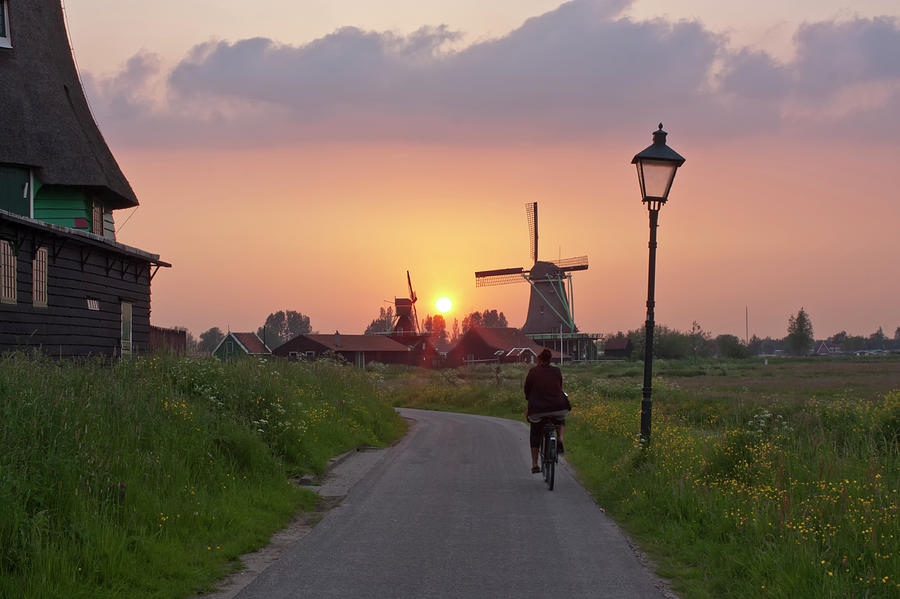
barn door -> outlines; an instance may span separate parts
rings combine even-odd
[[[132,354],[133,347],[132,342],[132,304],[129,302],[121,302],[121,354],[124,356]]]

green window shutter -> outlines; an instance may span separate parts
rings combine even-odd
[[[0,165],[0,209],[24,216],[31,216],[31,208],[29,182],[30,176],[29,169],[4,165]]]

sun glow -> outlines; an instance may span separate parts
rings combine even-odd
[[[441,297],[436,301],[435,305],[438,311],[442,313],[448,312],[452,307],[452,302],[449,298],[445,297]]]

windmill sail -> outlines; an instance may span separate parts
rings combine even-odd
[[[581,257],[576,257],[552,261],[557,267],[566,272],[580,270],[588,270],[588,256],[579,256]]]
[[[527,276],[528,272],[521,267],[516,268],[498,269],[493,270],[475,272],[476,283],[476,287],[492,286],[509,284],[527,281]]]
[[[538,258],[538,225],[537,202],[525,204],[526,216],[528,222],[531,257],[532,263],[537,262]]]

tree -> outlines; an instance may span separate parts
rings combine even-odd
[[[201,352],[208,353],[212,353],[226,335],[217,327],[213,327],[200,334],[197,349]]]
[[[691,357],[695,359],[699,357],[705,357],[710,355],[711,333],[704,331],[697,321],[693,321],[690,336],[690,347]]]
[[[458,318],[454,318],[453,326],[452,331],[451,337],[451,341],[455,343],[459,339],[461,335],[460,330],[460,323]]]
[[[868,338],[867,349],[885,349],[885,342],[887,338],[883,331],[883,327],[879,327],[877,331],[875,332]]]
[[[725,358],[741,359],[749,357],[750,353],[748,347],[743,344],[737,336],[729,334],[722,334],[716,337],[715,342],[717,346],[719,356]]]
[[[482,312],[475,311],[464,317],[462,322],[461,329],[462,334],[475,327],[502,328],[508,327],[508,322],[503,312],[499,312],[495,309],[487,309]]]
[[[289,310],[272,313],[266,318],[263,326],[257,330],[257,336],[273,349],[302,334],[311,333],[310,318],[296,311]]]
[[[198,342],[187,328],[182,326],[176,326],[172,329],[186,332],[186,345],[185,349],[186,353],[190,354],[194,354],[198,352]]]
[[[438,314],[433,317],[430,332],[431,336],[439,340],[440,342],[445,343],[448,341],[448,335],[446,322],[444,316],[440,314]]]
[[[372,334],[386,332],[390,332],[393,321],[393,306],[388,306],[387,308],[381,307],[379,309],[379,316],[371,321],[364,333],[367,334]]]
[[[900,327],[899,325],[895,331],[893,339],[896,341],[900,341]]]
[[[791,354],[796,355],[805,355],[809,353],[814,342],[814,338],[813,327],[810,318],[802,306],[796,315],[791,315],[788,322],[787,336],[785,340]]]

